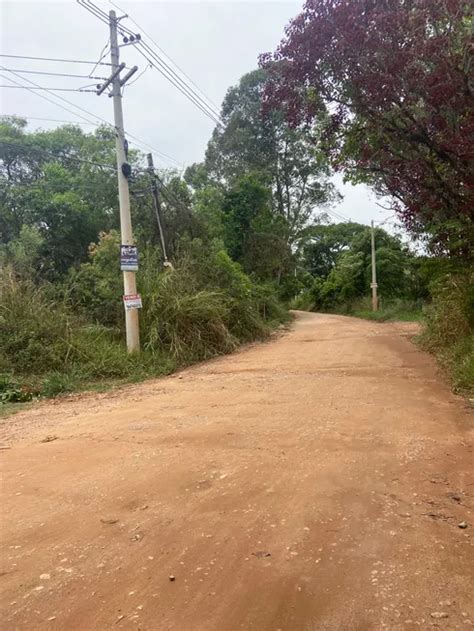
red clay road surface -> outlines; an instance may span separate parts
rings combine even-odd
[[[412,325],[372,323],[340,316],[299,314],[291,330],[268,342],[165,378],[102,395],[89,395],[41,405],[2,421],[3,467],[1,553],[1,630],[93,630],[253,631],[421,629],[467,629],[474,625],[474,553],[472,417],[465,401],[451,393],[431,357],[417,349],[408,338]]]

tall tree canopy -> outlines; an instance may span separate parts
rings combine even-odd
[[[314,121],[328,111],[323,143],[335,166],[343,169],[353,182],[364,181],[373,185],[378,192],[393,196],[395,209],[411,232],[430,234],[432,245],[446,252],[466,256],[473,242],[474,174],[473,147],[474,143],[473,62],[471,57],[472,7],[464,0],[307,0],[303,12],[289,24],[285,37],[275,53],[261,56],[261,65],[269,74],[265,95],[267,111],[281,106],[294,126]]]
[[[221,116],[224,124],[215,128],[207,149],[204,165],[195,165],[187,171],[187,179],[196,187],[210,181],[231,186],[243,175],[255,174],[271,188],[271,210],[285,220],[287,227],[287,240],[290,245],[300,237],[302,231],[320,206],[332,200],[336,193],[328,179],[328,165],[303,129],[289,126],[281,110],[274,109],[263,117],[261,105],[267,74],[262,70],[256,70],[243,76],[238,84],[230,88],[223,102]]]
[[[85,261],[88,257],[90,243],[97,242],[101,233],[119,228],[117,182],[114,131],[102,126],[92,133],[85,133],[77,126],[69,125],[48,131],[28,132],[25,121],[17,117],[0,121],[0,252],[25,267],[34,267],[37,275],[52,280],[64,276],[69,268]],[[175,172],[162,172],[159,177],[161,201],[168,240],[169,253],[173,254],[182,235],[201,236],[199,221],[192,215],[189,189]],[[155,213],[150,192],[149,176],[140,165],[143,157],[132,149],[128,156],[133,168],[130,183],[134,230],[134,234],[140,245],[160,243]]]
[[[31,241],[32,230],[37,232],[39,243],[37,250],[39,271],[44,275],[50,277],[64,274],[70,266],[87,258],[89,244],[97,238],[99,232],[111,229],[117,221],[116,180],[114,169],[114,140],[109,129],[100,129],[94,134],[84,134],[80,128],[73,126],[66,126],[52,131],[29,134],[26,130],[26,122],[20,119],[12,119],[0,123],[0,242],[22,249],[24,240]]]

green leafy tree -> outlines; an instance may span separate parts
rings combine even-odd
[[[89,244],[97,239],[99,232],[109,230],[118,224],[116,178],[114,171],[114,138],[109,130],[99,129],[93,134],[85,134],[77,127],[69,126],[46,132],[26,133],[24,121],[13,119],[0,124],[0,229],[2,242],[7,243],[19,238],[25,225],[37,231],[42,239],[39,266],[44,276],[51,278],[63,276],[71,265],[86,261]]]
[[[322,224],[311,227],[308,232],[302,254],[302,259],[303,265],[313,276],[324,277],[328,276],[335,265],[339,257],[344,251],[349,249],[356,236],[367,230],[367,227],[361,224],[353,222],[330,224]]]
[[[369,228],[365,228],[354,237],[348,248],[339,255],[334,266],[321,287],[320,293],[322,305],[329,308],[338,304],[347,303],[368,294],[371,280],[371,237]],[[375,231],[376,253],[376,265],[379,294],[383,298],[393,298],[408,294],[411,283],[410,274],[410,262],[413,256],[397,237],[391,235],[378,227]]]
[[[308,131],[303,128],[290,128],[281,112],[275,110],[263,117],[261,106],[266,77],[266,71],[256,70],[243,76],[237,85],[229,89],[223,103],[221,115],[223,126],[216,127],[208,146],[204,165],[194,165],[187,171],[187,179],[194,186],[199,186],[209,178],[219,185],[226,184],[232,186],[242,175],[254,173],[271,189],[270,206],[273,213],[282,216],[286,223],[286,240],[291,245],[299,239],[303,230],[314,216],[318,208],[332,200],[336,194],[328,178],[328,169],[325,162],[317,152]]]

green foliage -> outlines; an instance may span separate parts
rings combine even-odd
[[[335,265],[340,254],[349,248],[357,235],[367,230],[367,226],[353,222],[330,224],[323,224],[312,226],[307,233],[303,250],[303,263],[305,267],[313,276],[324,277],[328,276]]]
[[[316,206],[322,206],[336,197],[333,187],[328,178],[329,174],[326,163],[306,129],[289,126],[281,111],[273,110],[264,116],[262,112],[262,100],[267,73],[261,69],[243,75],[238,84],[229,89],[223,102],[221,115],[224,125],[216,128],[208,145],[204,167],[195,164],[188,171],[187,178],[197,186],[209,180],[219,183],[225,182],[230,187],[244,175],[256,174],[269,191],[269,200],[272,212],[284,219],[286,224],[285,241],[290,245],[296,242],[314,215]]]
[[[20,280],[9,270],[3,270],[0,276],[0,367],[2,371],[22,376],[33,375],[38,377],[36,391],[47,393],[71,390],[77,381],[86,379],[109,378],[127,378],[131,373],[156,374],[169,371],[170,361],[158,354],[135,356],[127,354],[120,336],[114,330],[98,325],[89,324],[75,314],[67,303],[57,297],[51,285],[36,286],[29,280]]]
[[[196,190],[193,202],[193,209],[196,216],[204,225],[207,236],[212,240],[217,239],[223,241],[225,233],[224,221],[225,219],[223,208],[224,200],[224,192],[221,187],[209,184]]]
[[[255,284],[224,250],[198,240],[182,242],[180,254],[173,269],[164,270],[161,261],[161,252],[154,246],[143,248],[139,278],[144,307],[140,314],[142,339],[144,350],[141,354],[126,354],[121,329],[123,306],[117,297],[121,292],[118,265],[118,235],[114,232],[101,235],[99,243],[90,247],[90,261],[71,271],[66,283],[62,286],[45,283],[39,285],[29,278],[21,278],[10,268],[4,268],[0,276],[0,370],[15,377],[4,383],[2,401],[26,401],[34,395],[51,396],[75,390],[98,379],[107,381],[136,380],[146,376],[169,373],[174,367],[232,351],[242,342],[265,337],[273,326],[287,318],[286,310],[279,304],[274,287]]]
[[[4,265],[10,265],[23,277],[34,278],[40,276],[41,260],[41,251],[44,244],[44,240],[38,228],[33,226],[23,225],[19,233],[18,237],[0,247],[0,264]]]
[[[0,404],[19,403],[30,401],[38,394],[33,390],[13,379],[11,375],[7,374],[0,374]]]
[[[436,280],[431,289],[433,298],[432,303],[427,311],[427,329],[426,338],[427,344],[433,343],[436,347],[450,345],[460,338],[465,337],[471,333],[474,327],[474,276],[471,272],[461,275],[444,277]]]
[[[120,236],[115,230],[108,233],[102,233],[97,244],[91,244],[89,248],[89,261],[76,268],[71,268],[65,284],[65,288],[74,307],[79,308],[87,319],[112,327],[120,327],[123,319],[122,288],[122,281],[119,264],[120,250]]]
[[[37,232],[39,237],[34,243],[37,273],[44,278],[55,279],[65,275],[70,266],[86,259],[89,242],[95,241],[99,232],[112,228],[117,218],[112,209],[116,207],[116,177],[111,167],[114,163],[114,137],[110,132],[100,128],[93,134],[84,134],[78,127],[68,126],[46,132],[26,133],[24,122],[14,119],[0,123],[0,175],[2,183],[0,198],[0,237],[5,244],[20,240],[20,245],[29,245],[25,232],[25,227]],[[67,159],[68,154],[78,158],[79,162]],[[25,252],[31,262],[31,253]]]
[[[225,322],[228,316],[228,309],[224,301],[224,294],[217,291],[204,290],[192,291],[185,271],[177,270],[156,276],[155,291],[147,296],[144,320],[146,332],[145,346],[152,350],[167,349],[172,356],[181,363],[203,359],[233,350],[237,345],[237,340],[231,336]]]
[[[53,299],[51,287],[38,288],[29,280],[19,281],[11,269],[5,267],[0,273],[0,370],[14,370],[19,372],[30,373],[59,369],[63,367],[69,352],[74,320],[65,305]]]
[[[42,396],[49,398],[70,392],[77,388],[77,382],[70,374],[57,371],[52,371],[54,372],[47,373],[42,380],[41,391]]]
[[[371,278],[371,237],[369,228],[360,224],[348,223],[333,225],[315,225],[308,234],[307,242],[302,255],[303,262],[315,275],[312,286],[301,300],[301,304],[310,304],[314,310],[349,311],[355,303],[369,293]],[[377,277],[380,297],[384,302],[397,298],[414,299],[421,297],[419,266],[413,263],[415,259],[408,249],[400,240],[377,227],[375,231]]]
[[[422,302],[413,300],[400,298],[392,299],[381,303],[378,310],[374,312],[371,307],[371,300],[367,298],[357,302],[350,307],[348,314],[365,319],[383,322],[386,321],[403,321],[408,322],[415,321],[421,321],[423,317]]]
[[[250,236],[252,222],[262,213],[268,210],[270,201],[269,191],[261,182],[258,176],[253,174],[241,177],[232,188],[227,191],[224,198],[223,209],[225,220],[225,243],[230,256],[235,260],[242,262],[247,243]]]
[[[254,284],[237,263],[231,260],[225,250],[213,250],[211,246],[206,248],[199,240],[186,244],[185,254],[177,261],[173,271],[157,273],[151,252],[146,256],[142,267],[143,327],[146,332],[146,347],[153,351],[162,349],[182,364],[230,351],[242,342],[266,336],[269,332],[267,321],[278,322],[285,318],[285,310],[277,303],[275,290]]]
[[[431,289],[433,297],[432,303],[427,310],[425,327],[421,337],[421,342],[423,346],[437,355],[442,364],[446,366],[452,376],[455,387],[470,392],[474,392],[474,275],[471,269],[462,273],[440,277],[434,282]]]

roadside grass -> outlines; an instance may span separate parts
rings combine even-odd
[[[360,318],[374,321],[385,322],[401,321],[408,322],[423,322],[424,314],[422,302],[403,299],[396,299],[388,301],[381,300],[378,311],[372,311],[370,299],[366,298],[361,300],[353,303],[346,308],[343,312],[348,315]]]
[[[445,348],[441,351],[437,352],[436,354],[440,363],[451,376],[452,381],[455,392],[474,398],[474,335],[471,335],[459,340],[449,349]]]
[[[420,345],[426,350],[434,354],[438,359],[441,365],[449,374],[455,391],[468,396],[474,396],[474,272],[469,271],[464,273],[443,277],[432,287],[433,301],[425,311],[425,326],[419,338]]]
[[[9,269],[0,273],[0,408],[4,414],[39,398],[50,398],[71,393],[92,390],[100,391],[169,374],[179,368],[207,359],[232,352],[243,343],[266,339],[276,327],[289,319],[288,311],[278,302],[274,288],[252,283],[233,262],[221,257],[219,270],[220,276],[209,288],[204,287],[189,263],[185,262],[171,273],[158,273],[152,268],[143,283],[143,309],[141,314],[142,352],[138,354],[127,354],[120,325],[112,326],[88,321],[84,312],[75,307],[49,284],[38,286],[28,280],[20,279]]]
[[[386,322],[402,321],[405,322],[423,322],[423,311],[420,309],[413,309],[413,310],[401,308],[395,308],[390,306],[382,308],[375,312],[366,309],[356,310],[349,315],[356,317],[373,321]]]

